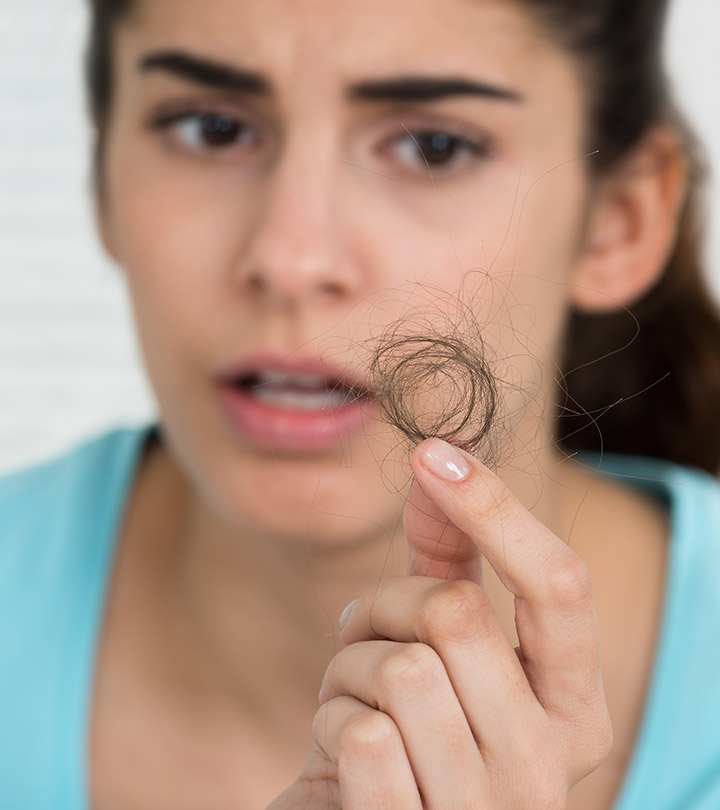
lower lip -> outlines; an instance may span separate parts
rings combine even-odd
[[[255,399],[245,391],[228,384],[221,384],[220,389],[220,399],[223,410],[233,428],[256,445],[272,450],[309,451],[332,449],[345,440],[364,430],[369,419],[376,410],[376,403],[371,399],[363,399],[332,409],[313,411],[275,407]]]

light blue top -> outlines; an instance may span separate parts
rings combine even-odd
[[[96,649],[119,526],[146,440],[157,435],[156,422],[135,427],[121,427],[91,437],[48,460],[0,476],[0,649],[4,651],[0,669],[0,810],[88,810],[88,725]],[[663,616],[655,662],[639,735],[623,787],[613,810],[718,810],[720,806],[720,481],[702,471],[647,457],[604,454],[581,453],[577,458],[662,501],[671,511],[671,540]]]

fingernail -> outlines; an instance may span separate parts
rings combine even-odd
[[[443,440],[434,437],[426,445],[421,454],[423,463],[429,471],[438,477],[447,481],[456,482],[466,479],[470,472],[470,466],[463,456],[451,445]]]
[[[359,599],[355,599],[348,604],[343,610],[340,615],[339,620],[339,629],[342,630],[349,620],[352,613],[354,609],[359,601]]]

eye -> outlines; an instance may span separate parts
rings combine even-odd
[[[159,116],[149,123],[152,130],[171,130],[174,138],[191,151],[199,152],[220,151],[235,146],[253,144],[254,137],[249,127],[243,122],[228,114],[213,112],[201,112],[193,110],[188,110]]]
[[[471,162],[489,157],[491,150],[490,140],[475,141],[463,136],[440,130],[409,130],[391,142],[397,145],[396,152],[402,161],[427,174],[428,168],[432,171],[439,170],[444,173],[450,168],[469,159]]]

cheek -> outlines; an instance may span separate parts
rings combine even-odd
[[[543,344],[550,338],[543,334],[559,321],[567,296],[567,283],[579,227],[583,182],[580,170],[564,168],[549,172],[543,167],[500,166],[487,169],[475,182],[416,194],[401,206],[394,200],[392,208],[379,209],[364,202],[363,210],[374,211],[363,230],[381,235],[367,246],[373,253],[368,265],[395,269],[387,280],[399,286],[409,281],[410,304],[421,306],[423,314],[456,308],[459,294],[461,307],[469,307],[483,328],[499,325],[498,341],[509,326],[516,327]],[[535,321],[531,331],[528,319]]]
[[[149,168],[144,176],[134,178],[129,174],[118,177],[113,189],[112,202],[116,232],[122,253],[123,265],[136,283],[151,285],[165,277],[174,279],[184,287],[204,278],[207,283],[209,273],[217,266],[226,249],[222,235],[228,230],[223,220],[228,208],[214,195],[203,195],[200,189],[187,182],[181,173]]]
[[[572,272],[577,259],[577,243],[583,223],[584,196],[585,192],[584,177],[580,171],[562,167],[544,177],[527,196],[522,225],[518,230],[514,265],[521,274],[517,279],[518,296],[528,305],[534,337],[551,351],[559,335],[571,297]]]
[[[543,404],[554,397],[564,328],[569,310],[569,291],[582,210],[582,182],[580,176],[571,175],[566,169],[546,176],[525,195],[521,216],[503,253],[500,291],[503,298],[503,304],[498,306],[492,332],[499,348],[498,355],[505,360],[499,369],[500,376],[507,381],[507,409],[519,419],[540,413]]]
[[[400,320],[417,318],[418,331],[427,333],[426,323],[432,323],[434,328],[441,329],[444,317],[450,322],[460,314],[463,307],[470,305],[479,318],[483,318],[482,305],[496,303],[507,280],[502,274],[511,266],[517,230],[519,173],[511,167],[489,165],[470,180],[440,183],[435,188],[428,183],[377,189],[352,197],[352,191],[347,193],[349,215],[352,219],[346,248],[353,260],[372,274],[371,283],[382,305],[370,309],[373,329]]]
[[[550,383],[556,357],[567,306],[569,280],[580,221],[584,179],[578,170],[530,171],[526,166],[522,175],[514,168],[478,183],[469,191],[435,196],[435,209],[424,208],[421,218],[415,209],[402,220],[406,229],[401,231],[403,238],[385,241],[391,245],[393,267],[411,269],[411,273],[397,272],[397,277],[417,281],[406,296],[395,296],[399,305],[391,312],[383,306],[383,315],[389,320],[410,315],[409,328],[427,333],[427,323],[440,332],[458,326],[465,337],[472,338],[468,328],[476,327],[482,340],[482,350],[498,379],[507,412],[523,414],[529,401],[539,401],[539,386]]]
[[[234,195],[202,172],[179,169],[177,163],[167,159],[158,159],[157,152],[129,139],[126,144],[118,143],[109,165],[112,229],[120,263],[130,291],[139,334],[149,354],[183,346],[188,353],[206,335],[223,293],[228,268],[238,252],[238,236],[243,216],[240,195]]]
[[[202,170],[191,158],[172,155],[158,141],[157,136],[136,132],[129,127],[133,117],[128,113],[123,120],[128,122],[126,129],[117,131],[108,151],[108,167],[113,227],[122,265],[128,275],[130,283],[151,291],[155,284],[165,291],[176,284],[188,291],[207,287],[213,272],[225,267],[234,250],[233,236],[238,233],[237,225],[242,215],[242,195],[232,193],[232,171]]]
[[[552,344],[561,326],[569,294],[570,273],[573,265],[582,212],[583,180],[580,170],[563,167],[549,172],[530,174],[524,187],[518,187],[516,197],[510,210],[506,210],[503,238],[498,251],[492,257],[487,279],[495,286],[495,297],[502,296],[502,306],[496,301],[495,313],[542,350]]]

